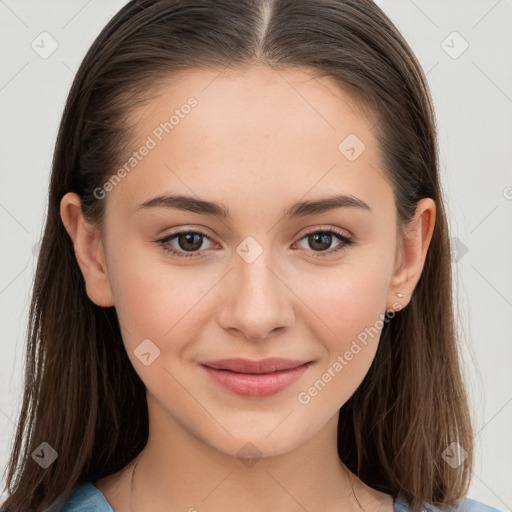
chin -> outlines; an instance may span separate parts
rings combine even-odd
[[[291,424],[287,425],[288,428],[278,423],[284,419],[281,417],[279,421],[275,422],[269,428],[269,421],[258,422],[255,420],[249,425],[243,426],[239,425],[231,427],[225,424],[226,429],[232,436],[226,433],[218,438],[205,440],[217,450],[226,454],[243,459],[245,457],[257,459],[282,455],[292,451],[308,441],[309,436],[300,428]]]

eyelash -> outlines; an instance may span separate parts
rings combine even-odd
[[[354,241],[332,227],[328,229],[317,229],[305,234],[299,241],[312,235],[317,234],[328,234],[333,235],[342,242],[337,248],[328,252],[326,251],[311,251],[316,255],[312,258],[323,258],[334,253],[336,253],[354,244]],[[187,230],[174,233],[156,241],[160,244],[163,251],[179,258],[199,257],[200,251],[186,253],[176,250],[169,245],[170,241],[183,234],[197,234],[211,240],[207,234],[199,230]]]

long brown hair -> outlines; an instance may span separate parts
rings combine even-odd
[[[86,219],[101,226],[104,203],[94,192],[115,171],[130,143],[129,113],[177,72],[201,67],[220,68],[266,63],[277,69],[305,67],[334,80],[375,114],[374,129],[394,193],[400,227],[412,219],[418,200],[430,196],[436,203],[436,224],[422,275],[408,305],[384,325],[375,359],[359,388],[340,410],[337,448],[341,461],[368,486],[407,500],[414,511],[425,502],[435,506],[452,505],[468,492],[473,462],[473,433],[459,359],[453,309],[449,235],[438,173],[437,139],[434,112],[426,78],[411,49],[388,17],[370,0],[138,0],[129,2],[111,19],[90,48],[77,73],[65,105],[54,152],[47,217],[34,283],[29,322],[24,396],[8,471],[6,508],[10,512],[41,511],[51,506],[59,507],[79,483],[97,480],[121,469],[140,452],[148,440],[148,413],[144,386],[127,357],[114,307],[102,309],[89,300],[71,241],[60,218],[60,201],[68,191],[79,194]],[[44,470],[30,456],[45,441],[59,453],[56,461]],[[443,459],[443,451],[452,443],[458,443],[467,453],[466,461],[454,468]]]

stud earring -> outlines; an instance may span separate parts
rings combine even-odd
[[[396,295],[401,298],[406,296],[408,294],[406,293],[397,292]]]

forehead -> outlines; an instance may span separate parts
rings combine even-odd
[[[380,196],[390,195],[390,188],[385,178],[372,128],[372,119],[363,114],[363,106],[328,77],[315,77],[312,72],[303,68],[278,70],[268,66],[253,66],[242,69],[194,69],[170,78],[153,99],[135,110],[130,117],[134,135],[133,148],[151,147],[110,195],[130,211],[150,196],[165,192],[186,192],[214,200],[215,192],[234,202],[243,200],[248,204],[263,198],[285,202],[287,197],[296,199],[310,193],[343,192],[358,196],[369,202]]]

